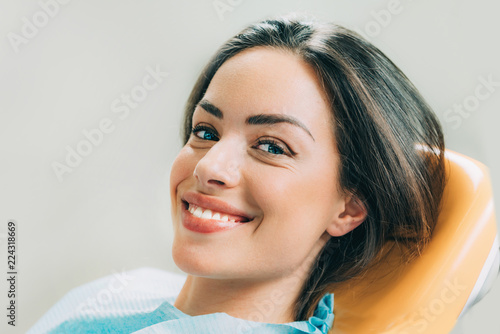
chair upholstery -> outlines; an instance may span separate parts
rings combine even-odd
[[[333,328],[330,332],[335,334],[354,333],[446,333],[451,331],[460,315],[485,294],[498,274],[499,250],[490,179],[487,168],[483,164],[460,154],[447,150],[445,154],[447,161],[446,168],[447,182],[444,193],[442,210],[429,245],[418,258],[408,264],[402,264],[397,249],[391,250],[388,258],[361,277],[344,282],[333,288],[335,302],[334,310],[335,316]]]

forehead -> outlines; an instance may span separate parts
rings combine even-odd
[[[313,68],[298,56],[290,52],[268,47],[255,47],[243,51],[226,61],[215,74],[204,97],[222,110],[225,114],[235,112],[239,115],[247,116],[253,113],[286,113],[300,118],[303,122],[312,126],[318,119],[322,122],[330,118],[329,103]]]

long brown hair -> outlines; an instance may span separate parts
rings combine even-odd
[[[377,48],[355,32],[335,24],[323,24],[304,19],[288,17],[279,17],[250,25],[219,48],[200,75],[188,99],[185,110],[183,141],[188,142],[192,125],[192,116],[196,105],[203,97],[215,73],[225,61],[243,50],[257,46],[265,46],[285,50],[298,55],[314,68],[330,101],[336,143],[340,157],[339,186],[344,193],[352,195],[364,204],[368,212],[366,220],[357,228],[343,236],[330,239],[315,261],[295,306],[295,320],[305,320],[312,314],[317,302],[332,283],[343,281],[360,274],[379,255],[382,245],[388,240],[393,240],[407,249],[408,259],[418,255],[429,240],[437,219],[445,181],[444,164],[444,141],[441,127],[435,115],[418,91],[402,71]]]

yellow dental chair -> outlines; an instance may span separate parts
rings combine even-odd
[[[336,334],[379,333],[409,334],[418,333],[449,333],[453,328],[458,318],[487,293],[499,272],[499,248],[490,181],[487,168],[479,162],[457,153],[447,150],[445,154],[447,161],[447,180],[441,213],[429,245],[416,260],[402,266],[395,251],[391,253],[387,260],[374,268],[361,278],[347,281],[334,288],[335,316],[333,327],[330,333]]]

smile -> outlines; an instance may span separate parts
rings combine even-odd
[[[226,231],[244,225],[247,221],[242,217],[234,216],[218,212],[215,212],[209,209],[205,209],[194,204],[184,203],[182,214],[182,223],[184,227],[191,231],[205,234]]]
[[[184,227],[192,231],[200,233],[209,233],[225,231],[244,225],[255,218],[244,211],[220,199],[191,191],[188,191],[181,196],[182,206],[182,215],[181,219]]]
[[[219,220],[227,222],[239,222],[243,220],[237,220],[238,218],[230,217],[230,216],[226,214],[213,211],[209,209],[205,209],[199,206],[197,206],[193,204],[189,204],[188,211],[193,215],[199,218]]]
[[[209,220],[215,220],[223,222],[234,223],[245,223],[253,220],[247,217],[246,217],[223,212],[219,212],[214,210],[205,208],[195,204],[183,201],[184,207],[192,216],[202,219]]]

